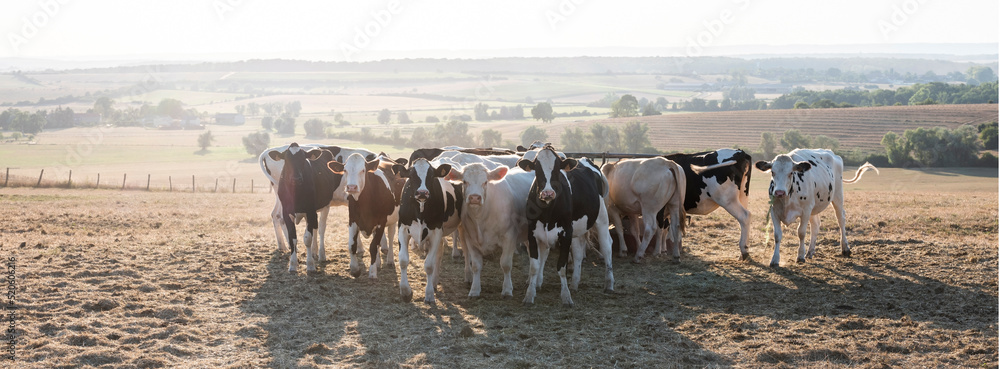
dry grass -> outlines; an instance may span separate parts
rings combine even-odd
[[[603,294],[596,254],[589,255],[574,309],[560,306],[557,277],[550,261],[543,287],[534,306],[522,307],[527,257],[515,256],[515,300],[500,299],[501,275],[495,258],[484,267],[482,299],[468,300],[460,261],[445,260],[437,306],[421,303],[423,274],[419,255],[410,269],[416,295],[412,304],[399,300],[396,269],[382,270],[378,281],[352,279],[348,275],[343,208],[332,212],[328,238],[331,258],[316,274],[286,273],[288,254],[277,254],[267,214],[274,201],[269,194],[174,194],[161,192],[9,188],[0,190],[5,216],[0,225],[0,257],[17,256],[20,312],[17,367],[316,367],[654,367],[677,366],[806,367],[997,367],[997,191],[898,192],[871,190],[848,193],[849,236],[855,250],[853,259],[839,257],[834,217],[827,212],[816,258],[804,264],[794,264],[795,249],[786,237],[781,268],[766,268],[772,248],[763,246],[761,227],[766,204],[757,186],[751,195],[754,228],[751,239],[752,262],[737,262],[737,223],[722,211],[696,219],[685,240],[686,250],[679,265],[655,257],[638,266],[616,258],[616,293]],[[997,181],[993,178],[969,178],[979,182]]]

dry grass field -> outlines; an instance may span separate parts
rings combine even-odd
[[[415,291],[414,302],[404,304],[399,297],[397,268],[382,269],[376,281],[349,278],[344,209],[332,211],[328,236],[330,260],[315,273],[287,273],[288,254],[278,254],[268,215],[274,195],[12,188],[0,189],[5,221],[0,222],[0,258],[17,257],[17,359],[12,368],[122,367],[560,367],[998,367],[997,174],[995,170],[918,172],[886,169],[879,177],[870,173],[855,187],[847,186],[848,230],[855,256],[840,258],[833,212],[826,212],[815,259],[795,264],[794,236],[785,238],[781,268],[766,267],[772,248],[764,245],[765,177],[757,171],[751,189],[751,262],[737,261],[738,225],[723,211],[695,219],[687,234],[680,264],[655,256],[638,265],[615,258],[616,292],[604,294],[597,254],[589,253],[573,309],[561,306],[553,262],[534,306],[522,306],[527,259],[523,254],[514,257],[515,300],[500,299],[501,277],[496,257],[484,267],[482,299],[469,300],[460,260],[446,259],[436,306],[422,303],[422,257],[417,254],[409,272]]]

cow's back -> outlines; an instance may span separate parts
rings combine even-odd
[[[663,156],[679,165],[684,171],[686,182],[686,189],[684,205],[686,211],[700,214],[697,209],[704,206],[701,203],[703,191],[707,196],[709,186],[720,186],[731,180],[744,195],[749,196],[749,185],[751,177],[752,157],[741,149],[720,149],[715,151],[709,151],[690,154],[677,153]],[[705,171],[701,173],[695,173],[692,167],[697,166],[706,167],[731,160],[737,161],[734,165],[721,167]],[[717,206],[713,205],[708,211],[714,210]]]

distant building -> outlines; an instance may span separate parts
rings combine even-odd
[[[95,113],[73,113],[73,124],[77,126],[83,125],[88,126],[93,125],[100,124],[102,119],[101,114]]]
[[[245,124],[245,116],[241,114],[235,113],[217,113],[215,116],[215,123],[221,125],[241,125]]]

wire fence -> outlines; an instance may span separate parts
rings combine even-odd
[[[40,170],[36,177],[33,171],[19,170],[7,167],[4,172],[0,173],[0,186],[7,187],[55,188],[76,189],[107,189],[132,190],[201,193],[261,193],[274,191],[269,182],[251,179],[223,178],[199,178],[195,175],[187,176],[167,176],[165,186],[162,178],[154,178],[152,174],[134,176],[126,173],[111,175],[103,175],[97,172],[96,179],[91,176],[74,179],[72,170],[64,177],[58,178],[52,174],[46,175],[44,169]]]

